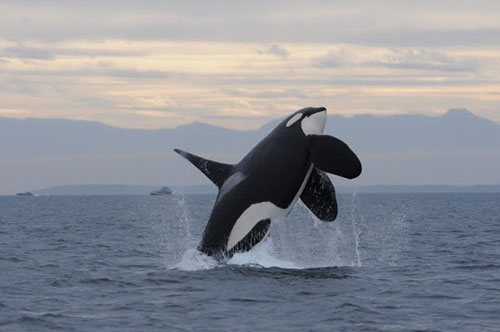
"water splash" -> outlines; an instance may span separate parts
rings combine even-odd
[[[175,204],[175,210],[176,216],[178,220],[184,231],[184,236],[182,237],[187,245],[190,246],[196,241],[193,238],[193,233],[191,229],[191,220],[186,201],[186,194],[180,194],[173,196]]]
[[[357,206],[356,201],[357,195],[357,191],[354,191],[351,197],[351,223],[353,231],[355,247],[356,261],[356,266],[360,267],[362,265],[361,260],[360,250],[359,246],[360,242],[360,230],[357,225],[356,220],[360,218],[364,222],[364,218],[361,213],[356,213],[357,211]]]
[[[182,256],[180,262],[170,267],[170,269],[186,271],[193,271],[208,270],[227,265],[233,265],[254,267],[267,268],[276,267],[286,269],[300,269],[300,267],[289,261],[277,258],[274,254],[272,239],[268,238],[268,239],[254,247],[253,249],[247,252],[234,254],[230,259],[221,261],[205,254],[194,248],[186,250]]]
[[[181,261],[172,267],[170,268],[173,269],[185,271],[192,271],[207,270],[215,268],[221,264],[216,259],[205,254],[196,249],[192,248],[185,251],[182,256]]]
[[[353,194],[349,207],[349,201],[345,202],[348,208],[347,213],[334,222],[330,223],[320,221],[300,202],[287,218],[273,223],[270,236],[263,242],[255,247],[251,251],[243,253],[237,253],[227,261],[218,261],[194,249],[200,237],[203,224],[202,220],[209,211],[208,201],[184,195],[178,195],[175,200],[172,213],[175,217],[176,230],[171,229],[168,239],[168,252],[166,266],[171,268],[190,271],[203,270],[229,265],[255,266],[266,268],[276,267],[287,269],[303,269],[346,266],[362,266],[361,236],[364,221],[359,227],[359,218],[362,218],[357,198]],[[207,208],[202,214],[199,207]]]
[[[170,195],[167,197],[159,197],[161,200],[158,207],[158,211],[155,217],[156,222],[153,226],[153,231],[156,237],[160,237],[158,243],[163,254],[163,261],[167,269],[177,265],[182,260],[183,254],[189,249],[196,247],[199,237],[193,229],[192,223],[194,218],[191,215],[193,211],[187,195],[181,193],[179,194]]]
[[[272,238],[267,238],[265,241],[259,244],[247,252],[241,253],[237,253],[231,258],[227,262],[227,264],[248,266],[268,268],[275,267],[286,269],[297,269],[301,268],[292,262],[278,258],[275,253],[274,250]]]
[[[285,222],[280,223],[279,227],[273,228],[272,236],[276,241],[275,251],[280,259],[288,260],[302,269],[328,267],[351,266],[361,266],[361,261],[359,232],[355,221],[350,220],[348,215],[340,215],[336,221],[332,222],[324,222],[320,220],[305,207],[303,203],[299,203],[292,212]]]

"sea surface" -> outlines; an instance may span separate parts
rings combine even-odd
[[[449,193],[443,194],[391,194],[339,194],[339,217],[334,223],[324,223],[317,220],[299,203],[286,219],[273,225],[271,238],[247,253],[235,255],[230,261],[218,262],[195,251],[215,199],[214,195],[130,196],[76,196],[0,197],[0,331],[439,331],[500,331],[500,194]]]

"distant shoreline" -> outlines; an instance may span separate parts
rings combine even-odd
[[[379,193],[500,193],[500,185],[467,185],[463,186],[455,185],[365,185],[367,186],[351,187],[339,187],[338,192]]]
[[[453,185],[373,185],[351,186],[336,186],[336,192],[342,194],[351,193],[500,193],[500,184],[496,185],[467,185],[463,186]],[[157,190],[162,186],[142,185],[128,185],[112,184],[108,185],[94,184],[88,184],[84,185],[67,185],[50,187],[38,190],[31,190],[34,194],[42,196],[61,196],[84,195],[149,195],[151,191]],[[172,190],[173,194],[217,194],[217,188],[212,185],[192,185],[190,186],[169,186]]]

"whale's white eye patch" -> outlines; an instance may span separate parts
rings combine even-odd
[[[321,111],[304,118],[301,123],[301,126],[302,130],[306,136],[314,134],[315,135],[320,135],[323,133],[325,125],[326,119],[326,111]]]
[[[302,118],[303,114],[301,113],[297,113],[296,115],[291,118],[289,118],[291,119],[287,122],[286,127],[289,127]]]

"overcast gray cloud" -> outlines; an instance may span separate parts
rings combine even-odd
[[[305,42],[358,43],[380,45],[482,45],[496,43],[500,32],[500,21],[498,17],[500,5],[497,1],[448,1],[369,1],[340,2],[334,1],[307,1],[302,2],[280,1],[264,2],[244,1],[84,1],[63,2],[59,1],[19,1],[0,4],[0,9],[5,14],[0,23],[0,33],[2,37],[11,40],[40,39],[49,40],[86,39],[99,40],[113,38],[117,39],[223,41],[260,42]]]
[[[42,48],[27,47],[21,46],[14,47],[7,47],[0,50],[0,57],[7,58],[33,59],[42,60],[48,60],[53,58],[54,56],[50,50]]]
[[[256,52],[259,54],[268,54],[286,58],[289,54],[289,52],[284,48],[276,44],[273,44],[267,48],[261,49],[256,49]]]
[[[319,67],[327,68],[350,67],[358,66],[363,67],[385,67],[397,69],[404,69],[427,70],[447,72],[473,72],[479,69],[480,63],[478,59],[472,56],[450,56],[445,53],[435,49],[413,48],[399,48],[386,49],[385,54],[359,55],[354,52],[344,48],[338,50],[319,57],[313,60],[313,65]]]
[[[297,98],[308,98],[301,90],[297,89],[279,89],[260,91],[246,91],[234,89],[224,89],[224,93],[226,93],[232,96],[249,97],[254,98],[273,99],[290,97]]]

